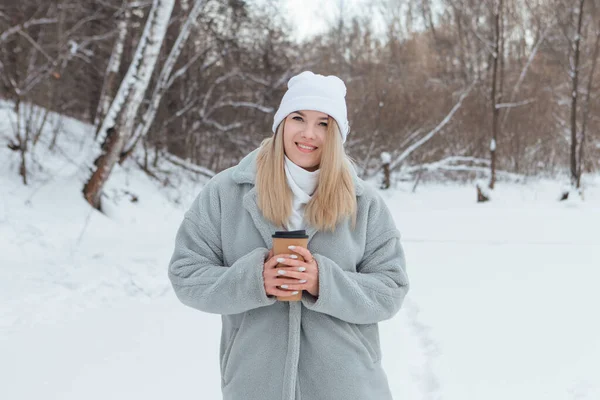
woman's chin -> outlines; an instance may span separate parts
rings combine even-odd
[[[297,164],[301,167],[306,170],[311,171],[311,172],[316,170],[319,168],[319,164],[311,163],[305,163],[301,164]]]
[[[300,159],[292,159],[293,162],[297,165],[304,169],[311,171],[318,169],[318,163],[316,163]]]

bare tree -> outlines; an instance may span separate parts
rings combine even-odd
[[[577,149],[578,149],[577,143],[578,139],[577,128],[577,111],[579,92],[580,59],[581,39],[585,0],[578,0],[578,4],[573,8],[576,21],[576,32],[573,38],[573,50],[570,62],[571,68],[570,73],[572,86],[571,115],[570,119],[571,125],[571,154],[570,158],[571,184],[573,188],[579,188],[580,176],[581,169],[578,164],[582,161],[578,159]]]
[[[85,23],[100,18],[97,14],[82,16],[90,11],[83,6],[65,1],[59,6],[53,2],[34,4],[30,0],[14,4],[9,9],[0,8],[0,73],[3,90],[1,95],[13,102],[16,120],[13,126],[13,137],[9,142],[9,148],[20,153],[20,163],[19,172],[25,185],[28,181],[28,153],[37,144],[46,125],[50,111],[57,108],[64,95],[56,86],[74,64],[89,64],[90,46],[107,38],[111,33],[106,33],[90,36],[82,29]],[[40,104],[43,108],[35,107]]]
[[[600,100],[597,82],[600,39],[597,0],[373,0],[361,13],[356,3],[336,1],[340,12],[324,33],[299,43],[292,39],[279,2],[271,0],[257,4],[241,1],[204,0],[186,1],[174,3],[162,44],[149,43],[147,30],[156,18],[156,0],[144,2],[129,0],[104,0],[45,2],[38,0],[21,0],[13,6],[0,5],[0,96],[19,112],[6,137],[25,182],[35,171],[31,163],[36,147],[43,143],[52,149],[61,130],[55,128],[49,141],[43,137],[57,114],[94,122],[98,143],[103,142],[93,173],[94,185],[85,185],[97,202],[114,162],[133,161],[164,183],[162,161],[177,164],[208,176],[232,165],[270,134],[270,122],[290,76],[305,70],[342,76],[348,87],[347,100],[352,132],[345,148],[359,163],[361,176],[369,177],[381,171],[377,154],[390,153],[393,179],[415,179],[414,187],[428,179],[488,180],[492,185],[501,179],[518,179],[524,175],[558,176],[567,172],[581,188],[584,174],[600,169]],[[141,52],[155,44],[155,61],[142,65]],[[142,142],[144,159],[138,159],[134,149]],[[383,27],[373,22],[373,13],[380,13]],[[469,97],[459,99],[470,85]],[[575,158],[575,175],[570,166]]]
[[[494,30],[494,38],[492,54],[492,62],[493,68],[492,72],[491,95],[492,117],[492,138],[490,144],[490,175],[489,188],[493,190],[496,182],[496,168],[497,158],[496,154],[498,142],[499,130],[499,123],[500,109],[498,105],[502,100],[502,93],[503,77],[501,65],[504,56],[503,49],[502,27],[504,18],[503,11],[503,0],[494,0],[493,12]]]
[[[583,119],[579,141],[578,161],[579,160],[577,172],[577,182],[576,187],[581,189],[581,179],[585,163],[584,152],[586,140],[587,127],[589,122],[591,111],[591,102],[592,94],[594,91],[594,80],[600,52],[600,22],[597,22],[595,43],[592,58],[592,63],[589,74],[586,93],[585,91]]]
[[[570,192],[582,194],[581,177],[584,171],[586,134],[588,130],[588,126],[592,119],[593,83],[597,64],[599,40],[598,23],[596,16],[596,1],[577,0],[574,6],[571,2],[556,1],[555,11],[560,30],[551,43],[553,54],[558,58],[566,59],[568,82],[558,83],[557,92],[568,92],[568,96],[557,96],[560,105],[568,105],[568,121],[559,120],[559,128],[569,135],[564,136],[569,148],[568,157]],[[561,198],[565,199],[569,197],[569,192],[565,192]],[[587,74],[587,84],[584,83]]]
[[[131,14],[131,10],[128,4],[128,0],[123,0],[122,6],[118,13],[118,36],[114,43],[110,58],[108,64],[104,81],[99,100],[94,122],[95,130],[96,139],[101,129],[101,125],[110,108],[115,89],[118,82],[118,76],[123,54],[125,42],[130,23]]]

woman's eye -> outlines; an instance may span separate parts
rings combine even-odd
[[[321,122],[320,125],[324,127],[327,127],[328,126],[327,122]]]
[[[291,119],[302,122],[303,121],[302,117],[298,116],[295,116]]]

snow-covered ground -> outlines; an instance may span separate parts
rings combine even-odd
[[[131,163],[117,169],[111,179],[105,201],[108,217],[90,209],[80,195],[91,157],[89,127],[66,119],[55,153],[46,150],[50,137],[44,136],[35,150],[30,186],[23,187],[17,174],[18,158],[0,138],[0,399],[135,399],[196,398],[206,400],[220,399],[218,356],[220,317],[195,311],[180,304],[171,290],[166,271],[176,231],[184,211],[205,181],[171,168],[170,187],[164,188]],[[500,183],[491,203],[476,205],[473,185],[421,185],[415,194],[402,187],[383,193],[402,233],[412,287],[400,314],[380,324],[384,363],[395,399],[491,400],[496,399],[600,400],[600,290],[600,235],[600,179],[588,178],[585,202],[557,203],[560,184],[548,181],[531,182],[527,186]],[[0,134],[10,132],[10,115],[0,102]],[[139,202],[132,203],[126,191],[137,195]]]

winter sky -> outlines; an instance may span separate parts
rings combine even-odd
[[[299,40],[305,39],[323,32],[339,18],[341,9],[345,22],[356,16],[361,17],[367,16],[372,25],[373,32],[377,35],[385,35],[384,20],[392,9],[399,7],[405,10],[407,5],[401,1],[391,0],[281,0],[281,11],[285,13],[288,21],[295,32],[295,37]],[[437,0],[432,0],[431,4],[435,14],[443,12],[443,4]],[[414,23],[413,29],[419,30],[421,26],[418,18]],[[279,0],[252,0],[258,3],[272,1],[276,2]]]
[[[368,4],[368,0],[331,0],[327,1],[317,0],[283,0],[283,4],[282,11],[286,13],[286,18],[293,27],[296,32],[296,38],[301,39],[305,38],[324,32],[339,16],[341,6],[345,16],[354,15],[361,6]]]

